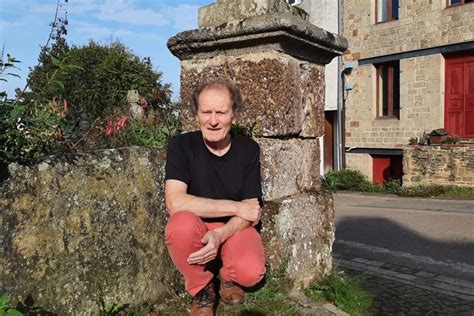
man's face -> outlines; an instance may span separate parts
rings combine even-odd
[[[218,143],[224,140],[229,133],[232,125],[235,119],[234,113],[232,109],[232,101],[229,93],[226,88],[212,88],[204,90],[198,97],[198,107],[196,117],[198,124],[206,142],[211,143]]]

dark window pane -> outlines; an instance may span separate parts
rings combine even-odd
[[[397,20],[398,18],[399,12],[398,14],[399,0],[392,0],[392,18],[393,20]]]
[[[461,0],[450,0],[450,5],[459,4],[461,3]]]
[[[383,87],[382,91],[383,95],[382,102],[382,115],[384,116],[388,116],[388,72],[388,68],[386,65],[382,65],[382,75]]]
[[[393,79],[393,116],[394,116],[398,118],[400,117],[400,95],[399,91],[400,87],[400,77],[399,62],[394,62],[393,65],[394,69],[393,74],[394,78]]]

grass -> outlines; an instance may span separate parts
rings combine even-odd
[[[286,268],[286,264],[282,264],[279,269],[274,270],[267,273],[263,285],[255,289],[251,289],[246,295],[246,301],[240,306],[229,307],[227,306],[222,306],[222,310],[224,314],[253,315],[299,315],[297,307],[294,303],[290,301],[286,295],[286,292],[282,284]]]
[[[308,288],[303,290],[306,296],[316,301],[329,301],[342,310],[349,314],[354,316],[363,315],[367,315],[372,305],[372,297],[367,292],[362,289],[361,285],[364,280],[361,276],[349,277],[344,277],[337,269],[333,269],[329,277],[321,283],[311,283]]]
[[[452,186],[430,185],[416,185],[418,186],[406,187],[402,188],[399,193],[400,196],[413,197],[431,197],[454,198],[461,198],[474,199],[474,187],[462,187]]]

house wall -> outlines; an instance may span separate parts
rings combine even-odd
[[[474,2],[447,8],[445,0],[406,0],[400,1],[399,20],[375,24],[375,0],[344,0],[343,35],[349,40],[350,46],[345,58],[351,60],[356,60],[420,49],[470,41],[474,40]]]
[[[400,119],[377,118],[376,105],[376,70],[372,64],[361,65],[347,78],[349,82],[354,83],[354,89],[348,92],[345,104],[346,122],[346,147],[387,148],[399,148],[407,144],[409,138],[421,136],[425,132],[444,127],[444,57],[440,53],[426,56],[400,59]],[[343,25],[343,35],[349,40],[349,47],[344,56],[344,61],[365,59],[421,49],[466,42],[474,40],[474,2],[447,8],[445,0],[422,0],[400,1],[399,20],[375,24],[375,0],[345,0],[344,4]],[[355,154],[348,152],[346,156],[346,167],[359,169],[370,178],[372,177],[372,160],[369,154]]]

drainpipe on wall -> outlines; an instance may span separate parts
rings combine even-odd
[[[342,80],[342,70],[343,60],[342,56],[338,56],[338,84],[337,82],[338,89],[338,101],[337,114],[336,135],[335,145],[336,143],[335,154],[335,170],[341,170],[345,168],[345,131],[344,98],[344,86]],[[343,24],[343,0],[338,0],[338,34],[342,36]]]

